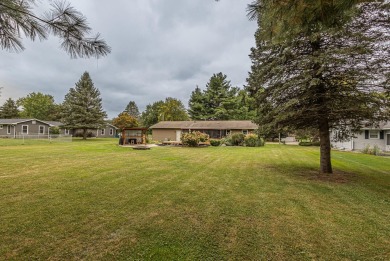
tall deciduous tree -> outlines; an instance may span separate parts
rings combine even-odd
[[[160,108],[159,113],[159,120],[164,121],[184,121],[189,119],[188,115],[185,108],[183,104],[180,100],[171,97],[167,97],[165,101]]]
[[[88,25],[85,17],[78,11],[72,7],[65,1],[55,1],[51,2],[51,9],[42,15],[37,14],[33,9],[36,4],[36,0],[2,0],[0,3],[0,45],[2,49],[13,51],[20,51],[24,49],[22,42],[22,35],[34,41],[36,38],[45,39],[51,34],[62,40],[61,46],[72,58],[79,57],[97,57],[104,56],[110,53],[110,48],[103,39],[101,39],[99,34],[93,36],[89,36],[91,29]]]
[[[122,112],[117,117],[113,119],[112,124],[117,127],[121,131],[125,128],[139,127],[138,126],[139,124],[136,118],[130,115],[126,112]]]
[[[145,110],[141,116],[142,123],[145,127],[149,127],[161,121],[181,121],[188,120],[189,118],[183,103],[179,100],[171,97],[167,97],[164,101],[158,101],[151,104],[147,105]]]
[[[70,129],[83,129],[83,139],[87,139],[87,129],[97,129],[102,127],[105,125],[104,118],[107,116],[102,107],[102,101],[99,90],[95,88],[88,72],[85,72],[76,84],[75,88],[70,88],[69,92],[66,95],[63,104],[63,110],[62,117],[63,127]]]
[[[259,105],[259,117],[257,121],[261,126],[273,129],[296,129],[317,128],[320,138],[320,172],[325,173],[332,173],[329,129],[341,129],[345,133],[358,131],[365,121],[376,122],[388,119],[390,115],[385,112],[389,105],[389,49],[385,43],[389,43],[389,4],[372,3],[356,6],[348,4],[344,6],[338,5],[344,1],[322,1],[327,4],[321,10],[332,10],[328,13],[334,17],[322,21],[321,12],[313,11],[307,22],[302,16],[306,14],[304,2],[312,7],[308,1],[259,1],[259,30],[256,34],[256,48],[252,49],[251,57],[253,64],[248,80],[249,88]],[[302,4],[303,12],[296,12],[298,24],[290,33],[282,28],[275,31],[279,36],[271,36],[262,31],[272,27],[267,20],[274,11],[270,10],[270,6],[280,5],[280,10],[284,10],[286,2],[298,8],[295,4]],[[350,17],[351,7],[356,7],[354,19]],[[289,19],[288,14],[278,14]],[[347,23],[341,25],[336,21],[343,21]]]
[[[142,112],[141,117],[142,125],[146,127],[149,127],[159,122],[159,119],[161,108],[164,104],[164,101],[160,100],[160,101],[155,102],[146,106],[145,111]]]
[[[128,114],[136,119],[138,119],[140,117],[140,113],[138,107],[135,102],[136,101],[130,101],[126,107],[124,111],[128,113]]]
[[[9,119],[14,118],[18,118],[19,116],[19,112],[18,107],[16,103],[13,99],[9,98],[9,99],[5,101],[5,102],[0,108],[0,118]]]
[[[20,117],[30,118],[34,118],[42,120],[54,120],[54,114],[56,106],[55,107],[54,98],[52,95],[44,94],[40,92],[34,92],[29,94],[25,97],[21,98],[17,101],[17,105],[22,106],[22,110],[20,113]]]

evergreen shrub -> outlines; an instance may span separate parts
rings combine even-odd
[[[215,139],[210,139],[210,145],[213,146],[220,146],[221,144],[221,140]]]

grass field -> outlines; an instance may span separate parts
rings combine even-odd
[[[335,174],[331,178],[318,175],[319,161],[319,148],[276,145],[267,145],[261,148],[216,147],[202,148],[157,147],[145,152],[118,147],[115,139],[92,139],[87,141],[78,140],[66,143],[53,143],[28,141],[24,145],[14,140],[0,140],[0,260],[72,260],[76,259],[99,260],[390,260],[390,158],[344,152],[332,152]]]

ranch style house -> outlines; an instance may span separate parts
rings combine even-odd
[[[361,150],[368,146],[372,147],[376,145],[383,151],[390,151],[390,122],[383,122],[376,126],[371,126],[363,127],[361,133],[358,133],[351,137],[349,141],[339,142],[332,142],[332,146],[335,148],[349,151],[356,150]],[[337,133],[333,132],[332,135],[337,135]]]
[[[152,131],[152,139],[156,141],[180,141],[182,133],[187,133],[193,131],[199,131],[208,134],[211,138],[215,139],[219,139],[235,133],[241,133],[246,134],[253,133],[257,128],[258,130],[258,126],[251,121],[247,120],[236,121],[238,120],[233,120],[231,121],[162,121],[150,127]]]
[[[21,138],[24,136],[33,136],[37,137],[44,136],[48,136],[50,133],[50,128],[58,127],[61,135],[69,136],[68,135],[76,136],[84,130],[76,129],[70,129],[62,128],[62,123],[57,121],[45,121],[37,119],[0,119],[0,138]],[[100,137],[106,138],[110,137],[112,138],[117,136],[117,132],[118,128],[109,123],[108,122],[104,128],[96,129],[89,129],[88,131],[92,137]]]

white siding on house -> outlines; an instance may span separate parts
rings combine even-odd
[[[365,134],[364,130],[363,132],[359,134],[355,134],[356,138],[354,138],[353,143],[353,149],[356,150],[360,150],[364,149],[368,145],[372,147],[376,145],[382,150],[385,151],[386,149],[386,139],[387,133],[390,133],[390,131],[384,131],[384,139],[374,138],[365,139]]]

